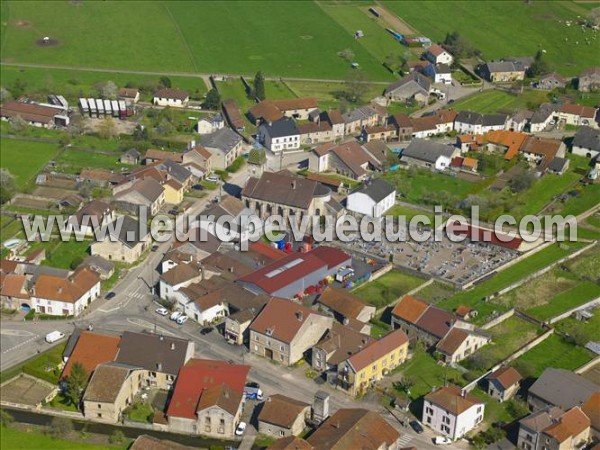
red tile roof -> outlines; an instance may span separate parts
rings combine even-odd
[[[52,275],[40,275],[35,283],[33,295],[38,298],[69,303],[74,303],[100,281],[99,275],[95,272],[88,268],[84,267],[76,270],[73,274],[65,278]]]
[[[78,363],[82,364],[89,378],[99,364],[109,362],[114,360],[118,351],[120,341],[120,337],[95,333],[86,331],[82,331],[72,352],[62,372],[62,377],[67,378],[70,374],[73,364]]]
[[[319,315],[312,310],[290,300],[274,297],[269,302],[263,309],[250,326],[250,330],[263,335],[268,335],[281,342],[290,343],[296,336],[303,324],[310,320],[311,315]]]
[[[377,341],[368,346],[364,349],[353,355],[348,358],[348,361],[352,366],[356,372],[361,370],[384,356],[408,343],[408,336],[400,329],[398,329],[389,333]]]
[[[223,361],[214,360],[190,359],[185,366],[180,369],[174,389],[167,411],[167,416],[196,419],[196,413],[203,391],[216,386],[225,385],[235,392],[243,393],[244,388],[250,367],[245,365],[230,364]]]
[[[497,380],[504,389],[507,389],[511,387],[515,384],[519,382],[522,378],[518,371],[512,367],[505,367],[497,370],[489,375],[488,379],[492,380],[493,379]]]
[[[471,394],[465,393],[463,397],[461,388],[454,385],[439,388],[439,389],[426,395],[425,400],[444,409],[454,415],[459,415],[461,414],[473,406],[479,404],[483,404],[483,402]]]
[[[3,296],[24,299],[28,299],[31,297],[26,289],[27,276],[10,273],[5,275],[2,281],[0,293]]]
[[[251,252],[257,253],[266,257],[273,261],[277,261],[277,260],[281,259],[287,255],[286,253],[276,248],[272,247],[261,241],[250,243],[249,248]]]
[[[590,420],[582,410],[578,407],[574,407],[566,412],[559,418],[557,422],[544,429],[544,434],[552,437],[561,443],[580,434],[588,428],[589,428],[591,424]]]
[[[410,323],[416,323],[428,307],[427,303],[414,297],[406,295],[397,303],[392,312],[392,314]]]
[[[338,249],[333,247],[326,246],[320,245],[322,246],[317,247],[310,252],[310,254],[317,257],[326,263],[330,269],[345,263],[350,263],[352,258],[346,253]]]
[[[575,104],[563,104],[559,111],[560,112],[568,114],[575,115],[586,118],[594,119],[596,114],[597,109],[592,107],[579,105]]]

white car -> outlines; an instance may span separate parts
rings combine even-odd
[[[182,314],[182,312],[178,311],[176,311],[172,313],[170,317],[171,320],[176,321]]]
[[[159,308],[155,310],[156,313],[162,316],[164,316],[168,315],[169,312],[168,311],[166,308]]]
[[[434,444],[437,445],[449,445],[453,443],[453,442],[450,438],[442,436],[436,436],[433,440]]]
[[[220,180],[219,176],[215,175],[211,175],[206,178],[207,181],[212,182],[219,182]]]
[[[182,325],[188,320],[188,316],[186,315],[180,315],[177,319],[177,324]]]
[[[248,425],[244,422],[240,422],[238,425],[238,426],[235,431],[235,434],[238,436],[242,436],[247,426]]]

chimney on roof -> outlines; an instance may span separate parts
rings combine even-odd
[[[164,336],[161,334],[159,338],[161,342],[162,341],[164,340]]]
[[[170,347],[171,350],[175,350],[175,343],[173,342],[171,342]]]
[[[158,372],[162,371],[162,363],[157,363],[157,371],[160,371]]]
[[[61,286],[60,285],[57,289],[57,291],[59,294],[62,293],[63,290]]]
[[[461,389],[461,397],[464,398],[466,397],[466,391],[463,389]]]
[[[295,180],[291,182],[291,187],[292,189],[296,189],[296,182]]]
[[[349,324],[349,319],[346,317],[344,317],[343,321],[343,325],[346,326]]]
[[[303,313],[302,311],[298,311],[298,313],[297,311],[295,315],[297,319],[297,320],[302,321],[303,319]]]
[[[229,268],[229,272],[232,273],[234,272],[234,267],[232,266],[230,267]]]

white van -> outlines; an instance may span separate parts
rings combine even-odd
[[[55,331],[48,333],[45,338],[46,342],[49,343],[53,343],[61,339],[65,336],[63,332],[58,331]]]

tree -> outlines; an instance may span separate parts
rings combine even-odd
[[[524,401],[512,398],[507,403],[506,409],[512,418],[516,420],[521,418],[529,414],[529,410],[528,406]]]
[[[535,175],[529,171],[524,170],[514,176],[510,179],[508,184],[512,191],[516,193],[521,192],[528,189],[534,183],[535,179]]]
[[[71,372],[67,380],[67,385],[65,395],[74,406],[79,407],[81,396],[87,383],[88,375],[85,369],[81,363],[75,362],[71,368]]]
[[[59,438],[65,438],[74,429],[73,424],[71,420],[63,417],[54,417],[51,422],[47,433],[54,437]]]
[[[468,58],[480,55],[480,51],[475,48],[465,39],[457,32],[453,31],[454,32],[447,33],[445,38],[443,42],[443,46],[453,55],[456,61],[462,58]]]
[[[10,91],[3,87],[0,87],[0,102],[4,102],[9,101],[12,99],[12,95],[11,95]]]
[[[339,56],[349,62],[351,62],[354,60],[355,56],[354,52],[351,49],[347,48],[337,53]]]
[[[12,133],[17,134],[22,134],[28,129],[28,125],[26,121],[19,115],[18,115],[14,117],[13,117],[10,122],[10,129]]]
[[[257,165],[261,165],[265,164],[267,160],[266,155],[266,153],[264,149],[258,149],[252,148],[249,153],[248,162],[251,164]]]
[[[141,126],[143,125],[138,125],[134,130],[132,135],[134,141],[147,141],[149,138],[149,133],[147,127]]]
[[[117,133],[116,126],[114,120],[110,117],[106,117],[100,124],[98,130],[99,136],[104,139],[110,139],[115,137]]]
[[[600,8],[593,8],[589,13],[586,22],[587,25],[591,27],[596,27],[600,25]]]
[[[389,53],[385,58],[384,62],[387,67],[393,72],[401,72],[405,65],[407,61],[403,56],[393,53]]]
[[[98,95],[102,98],[109,99],[113,99],[117,97],[118,89],[117,85],[112,81],[108,81],[103,83],[99,83],[97,86]]]
[[[0,204],[3,204],[10,200],[14,194],[15,190],[15,183],[14,178],[7,169],[2,168],[0,171]]]
[[[367,78],[366,74],[360,70],[353,70],[350,74],[347,79],[344,83],[344,89],[342,95],[345,99],[351,103],[360,103],[362,100],[362,98],[368,89]]]
[[[172,84],[170,78],[166,76],[162,76],[159,80],[159,85],[164,88],[171,88],[172,86]]]
[[[539,49],[535,56],[534,61],[528,69],[526,73],[529,78],[539,77],[537,76],[543,75],[549,72],[549,68],[547,63],[545,61],[543,55],[543,50]]]
[[[109,443],[114,444],[118,444],[122,443],[125,439],[125,437],[124,433],[120,430],[115,430],[109,437]]]
[[[27,86],[27,83],[19,78],[17,78],[13,84],[12,89],[10,89],[11,93],[14,98],[17,98],[24,94]]]
[[[208,92],[205,99],[204,106],[208,109],[217,109],[220,107],[221,101],[221,97],[217,89],[213,88],[208,91]]]
[[[260,100],[264,100],[266,97],[266,95],[264,83],[264,77],[261,71],[258,71],[255,76],[253,83],[253,96],[259,99]]]

